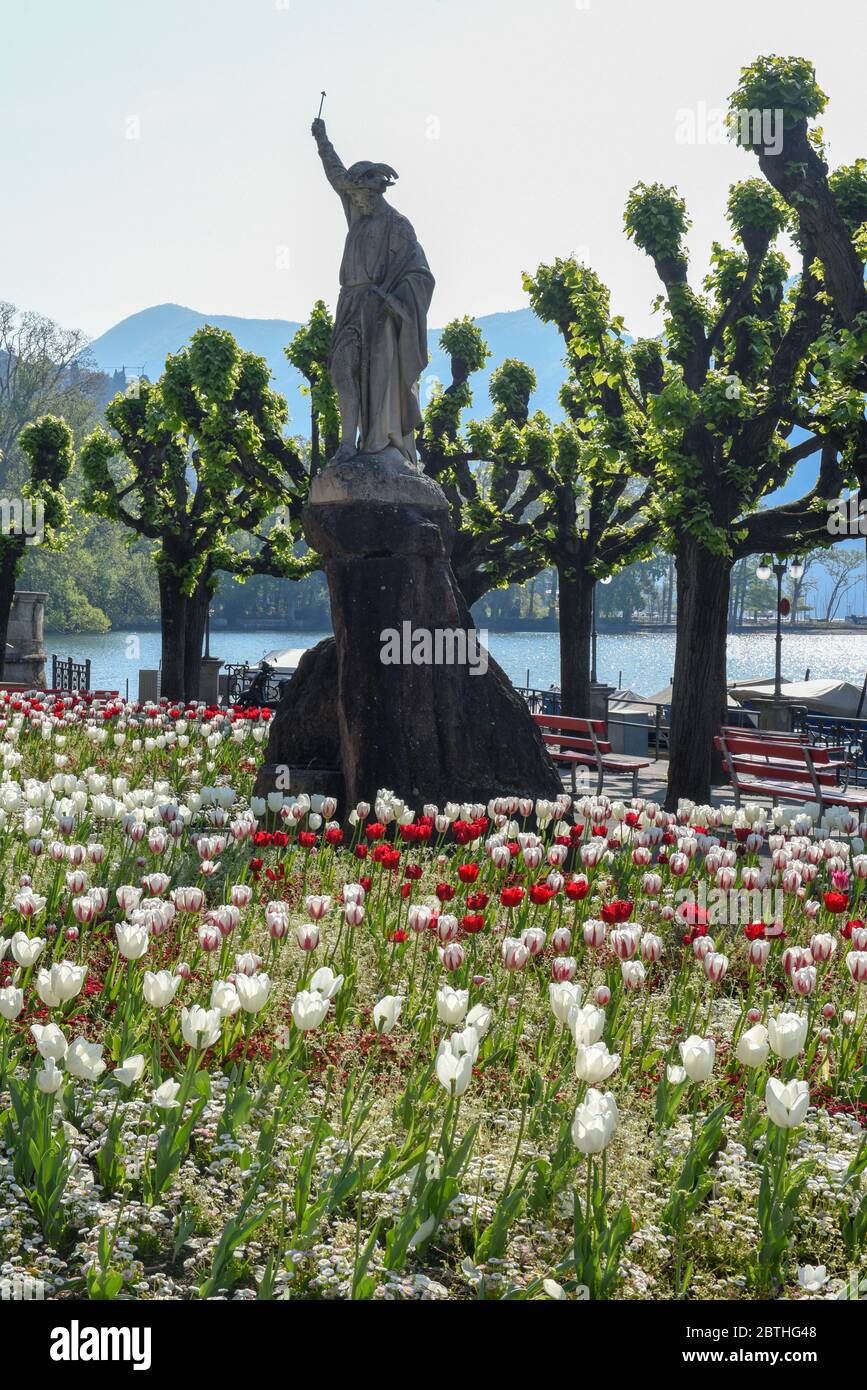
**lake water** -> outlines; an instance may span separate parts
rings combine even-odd
[[[159,662],[160,640],[158,631],[133,632],[115,631],[105,634],[70,635],[45,633],[46,653],[91,660],[91,684],[93,688],[118,688],[123,695],[127,679],[132,699],[137,695],[137,669],[157,667]],[[675,642],[674,633],[599,633],[597,666],[600,679],[629,688],[643,696],[653,695],[671,682]],[[783,633],[783,672],[785,678],[801,680],[809,668],[811,678],[845,679],[860,687],[867,669],[867,633]],[[515,684],[529,684],[543,689],[559,682],[559,635],[555,632],[488,632],[487,647]],[[265,653],[273,649],[312,646],[328,633],[250,629],[220,629],[212,632],[211,651],[227,662],[258,662]],[[730,635],[727,646],[729,679],[741,679],[773,676],[774,640],[772,632]],[[50,681],[50,658],[46,671]]]

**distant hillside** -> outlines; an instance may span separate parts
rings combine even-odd
[[[206,314],[177,304],[163,304],[142,310],[115,325],[91,344],[91,353],[102,371],[126,369],[127,377],[142,374],[154,379],[161,373],[167,355],[177,351],[199,327],[209,324],[230,330],[243,349],[265,357],[271,366],[276,388],[287,396],[294,432],[308,432],[307,405],[300,391],[302,377],[288,364],[283,351],[300,325],[295,322],[277,319],[258,319]],[[473,380],[476,394],[474,412],[484,416],[490,409],[486,386],[491,373],[505,357],[515,357],[530,363],[538,375],[538,389],[532,406],[559,417],[558,392],[563,377],[561,341],[555,329],[540,322],[529,308],[482,317],[477,321],[492,352],[486,368]],[[431,361],[422,383],[422,392],[427,378],[435,377],[448,383],[448,361],[437,346],[440,328],[429,331]]]
[[[177,351],[199,327],[209,324],[228,329],[244,349],[265,357],[271,366],[275,385],[288,399],[293,433],[308,434],[308,405],[301,393],[301,377],[287,361],[283,350],[299,327],[298,323],[277,319],[260,319],[206,314],[174,303],[149,307],[121,321],[94,341],[90,349],[99,368],[108,373],[125,368],[127,376],[144,374],[153,379],[161,374],[167,355]],[[474,415],[481,418],[491,409],[486,387],[492,371],[507,357],[523,360],[535,369],[539,385],[530,405],[556,419],[562,416],[557,395],[564,376],[562,342],[554,327],[540,322],[529,308],[484,316],[476,320],[492,352],[485,369],[473,377]],[[808,491],[815,478],[816,460],[801,460],[785,487],[767,499],[772,502],[794,499]],[[448,383],[448,361],[437,345],[441,328],[429,330],[430,363],[420,383],[423,403],[432,377]],[[797,430],[793,442],[802,436]]]

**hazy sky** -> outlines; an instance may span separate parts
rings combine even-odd
[[[867,154],[864,84],[865,10],[860,0],[729,0],[721,6],[697,0],[336,0],[0,0],[3,211],[0,220],[0,296],[96,335],[127,315],[154,303],[176,301],[206,312],[302,319],[317,296],[334,303],[344,226],[339,202],[324,180],[309,130],[324,86],[329,134],[345,163],[364,157],[391,163],[402,177],[389,198],[414,224],[437,280],[430,322],[522,306],[521,273],[552,257],[578,251],[607,281],[631,331],[655,331],[649,307],[658,287],[651,267],[621,232],[626,191],[639,179],[675,182],[688,200],[696,268],[703,272],[710,239],[724,235],[722,211],[729,182],[757,173],[754,159],[718,139],[718,117],[744,63],[765,52],[810,56],[830,101],[824,124],[834,164]]]

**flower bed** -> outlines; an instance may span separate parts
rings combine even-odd
[[[333,800],[274,794],[265,804],[249,796],[270,713],[104,704],[72,698],[1,705],[0,863],[5,884],[0,949],[0,1281],[40,1281],[47,1297],[617,1298],[850,1296],[864,1272],[867,1149],[863,983],[867,977],[867,929],[861,919],[867,866],[858,819],[844,813],[818,830],[806,814],[685,806],[675,817],[648,803],[589,798],[409,809],[388,791],[339,820]]]

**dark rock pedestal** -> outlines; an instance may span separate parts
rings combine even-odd
[[[513,794],[554,797],[563,786],[526,707],[499,666],[476,643],[472,620],[450,569],[452,533],[448,504],[439,486],[407,464],[395,450],[380,455],[333,464],[314,480],[304,520],[307,542],[322,555],[329,586],[334,636],[307,653],[287,686],[273,722],[265,763],[257,779],[257,795],[282,785],[287,792],[316,791],[338,795],[342,811],[361,800],[372,801],[378,789],[389,788],[417,809],[427,802],[486,801],[493,796]]]

